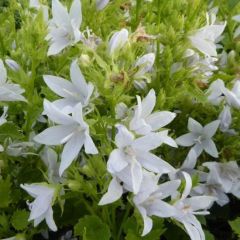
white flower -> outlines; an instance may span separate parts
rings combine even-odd
[[[195,120],[191,118],[189,118],[188,123],[188,130],[191,132],[181,136],[176,139],[177,144],[181,146],[193,146],[190,151],[184,163],[183,164],[183,168],[194,168],[197,158],[202,152],[203,150],[213,157],[216,158],[218,157],[218,152],[216,147],[215,144],[212,139],[211,139],[217,130],[218,126],[219,126],[220,122],[219,120],[216,120],[210,123],[203,127],[200,123]]]
[[[108,46],[108,50],[110,55],[112,56],[118,51],[127,43],[128,39],[128,30],[124,28],[123,29],[119,31],[114,33],[109,41]]]
[[[134,65],[134,66],[139,68],[137,72],[134,74],[134,78],[142,78],[146,72],[149,72],[151,70],[155,60],[155,54],[153,53],[150,53],[146,54],[139,58]]]
[[[240,109],[240,80],[236,80],[231,91],[227,89],[226,90],[224,93],[225,95],[227,104],[229,104],[229,105],[238,109]]]
[[[11,59],[6,59],[5,62],[9,68],[16,72],[20,69],[20,68],[19,64],[15,61]]]
[[[233,38],[234,37],[235,38],[239,37],[240,33],[240,26],[239,26],[235,29],[234,34]],[[236,15],[232,17],[232,19],[239,23],[240,23],[240,15]]]
[[[81,4],[80,0],[73,0],[69,13],[68,14],[67,8],[62,5],[58,0],[52,0],[52,14],[53,18],[49,21],[49,33],[46,38],[46,40],[50,40],[50,46],[48,50],[48,56],[57,54],[67,47],[67,46],[76,44],[81,38],[81,33],[79,29],[82,21]]]
[[[73,61],[70,68],[70,73],[71,81],[66,80],[60,77],[58,77],[50,75],[44,75],[43,77],[45,82],[50,89],[63,98],[55,101],[53,103],[56,107],[68,113],[71,112],[71,109],[80,102],[82,105],[84,107],[88,105],[90,98],[93,92],[94,87],[92,83],[86,83],[85,79],[81,72],[79,67],[78,66],[77,61]]]
[[[97,154],[98,152],[89,134],[89,127],[83,119],[82,112],[82,107],[81,103],[77,104],[73,109],[72,116],[62,112],[57,108],[53,104],[46,100],[44,100],[44,108],[45,112],[50,120],[59,125],[50,127],[34,137],[34,140],[37,142],[48,145],[56,145],[65,144],[63,149],[59,171],[60,177],[67,167],[68,168],[72,162],[78,155],[84,144],[86,154]]]
[[[207,25],[199,29],[191,36],[189,38],[191,42],[193,47],[194,47],[204,54],[208,56],[216,57],[217,56],[216,45],[215,43],[216,41],[220,36],[223,32],[225,28],[226,24],[226,22],[225,22],[222,24],[215,24],[213,19],[213,21],[211,24],[207,23]]]
[[[212,196],[216,198],[216,203],[221,206],[222,206],[226,205],[229,201],[229,199],[227,195],[225,194],[224,190],[221,185],[221,178],[220,180],[216,170],[214,168],[208,175],[205,183],[201,183],[192,189],[191,195],[194,196],[199,195],[203,195]]]
[[[215,175],[215,177],[221,186],[223,190],[227,193],[231,192],[231,190],[234,186],[235,184],[239,182],[240,176],[240,170],[236,162],[235,161],[231,161],[226,163],[210,162],[206,162],[202,165],[205,166],[210,170],[210,175],[213,171]]]
[[[214,105],[218,105],[224,100],[225,96],[226,88],[224,82],[220,79],[218,79],[211,83],[211,84],[208,89],[206,93],[208,95],[208,99],[210,103]]]
[[[7,72],[5,68],[2,60],[0,58],[0,101],[26,101],[26,100],[21,94],[25,92],[25,90],[21,88],[18,84],[14,84],[7,82]]]
[[[57,227],[53,219],[53,212],[52,208],[55,191],[56,190],[52,187],[46,185],[34,184],[20,184],[21,188],[22,188],[29,193],[28,194],[32,196],[32,197],[36,199],[31,203],[29,205],[31,212],[29,219],[28,218],[29,221],[34,220],[34,227],[35,227],[41,222],[45,219],[48,226],[52,231],[57,231]]]
[[[7,122],[7,119],[6,119],[8,115],[7,116],[8,108],[9,107],[5,106],[3,108],[3,112],[1,116],[0,117],[0,126]]]
[[[102,10],[104,7],[105,9],[105,7],[109,2],[109,0],[96,0],[96,4],[97,10]]]
[[[180,185],[181,181],[177,180],[169,181],[162,184],[158,185],[159,176],[154,174],[150,172],[144,171],[144,175],[140,190],[138,194],[134,196],[133,201],[140,213],[143,219],[144,223],[144,228],[141,236],[144,236],[150,232],[152,228],[153,222],[150,216],[157,216],[163,218],[174,216],[176,212],[175,208],[163,200],[168,197],[176,194],[177,190]]]
[[[40,4],[38,0],[30,0],[29,4],[29,8],[30,7],[34,8],[38,10],[42,10],[43,12],[43,18],[45,22],[47,22],[49,18],[48,11],[48,6],[41,4]]]
[[[227,132],[225,133],[234,134],[232,135],[236,134],[234,130],[229,128],[231,127],[230,126],[232,122],[232,119],[230,106],[226,105],[225,105],[222,111],[219,115],[218,119],[220,120],[220,125],[219,127],[222,132]]]
[[[57,161],[58,157],[57,153],[51,148],[46,146],[40,154],[41,158],[46,166],[47,167],[48,177],[51,183],[56,183],[60,182],[61,179],[59,175],[59,165]]]
[[[191,178],[187,173],[183,172],[184,177],[186,182],[185,187],[185,188],[180,199],[175,202],[173,206],[175,207],[176,213],[176,214],[172,217],[183,224],[191,240],[205,240],[204,232],[203,231],[200,223],[194,215],[205,215],[210,213],[205,209],[208,209],[216,199],[215,197],[207,196],[199,196],[186,198],[188,197],[192,187],[192,183]]]
[[[133,134],[127,130],[125,126],[121,125],[117,125],[118,131],[115,138],[115,142],[118,148],[113,150],[110,155],[107,163],[107,167],[108,171],[113,177],[113,178],[109,186],[108,192],[103,196],[99,204],[101,205],[109,203],[115,201],[120,198],[124,189],[132,192],[136,194],[139,190],[143,179],[143,168],[153,172],[160,173],[160,174],[175,171],[173,167],[159,157],[149,152],[162,144],[162,137],[157,133],[151,133],[145,136],[135,139]],[[120,184],[122,181],[123,185]]]
[[[138,134],[143,135],[145,135],[151,132],[156,131],[170,123],[176,116],[176,114],[168,111],[159,111],[152,113],[153,110],[156,102],[156,97],[155,92],[152,88],[146,97],[141,101],[141,97],[137,96],[137,100],[138,104],[135,109],[133,118],[130,122],[129,127],[130,125],[130,130],[134,131]]]

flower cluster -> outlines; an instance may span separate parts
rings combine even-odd
[[[238,45],[240,15],[234,15],[226,21],[221,6],[215,7],[213,2],[201,0],[204,6],[188,6],[184,0],[170,0],[162,5],[157,1],[120,1],[98,0],[89,2],[77,0],[69,1],[52,0],[50,7],[45,1],[30,0],[27,9],[23,9],[24,3],[0,11],[0,99],[1,103],[0,132],[0,207],[4,211],[0,215],[0,237],[8,237],[17,234],[13,239],[25,239],[25,234],[31,237],[50,239],[49,230],[55,232],[52,238],[72,239],[72,228],[75,236],[85,239],[137,239],[154,233],[155,221],[162,220],[162,229],[158,229],[158,240],[168,226],[179,225],[191,240],[205,240],[205,229],[202,225],[212,206],[231,204],[231,198],[240,199],[240,169],[238,164],[240,91]],[[6,11],[14,11],[14,24],[12,18],[5,22]],[[128,230],[132,218],[138,226]],[[116,20],[111,18],[116,10]],[[10,28],[13,32],[7,37]],[[31,39],[32,43],[23,44]],[[173,14],[167,14],[170,8]],[[6,38],[2,38],[2,31]]]

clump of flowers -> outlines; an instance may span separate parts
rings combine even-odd
[[[239,145],[240,95],[239,64],[240,60],[239,36],[240,4],[235,1],[223,2],[200,0],[190,4],[184,0],[154,1],[113,1],[103,0],[89,1],[32,0],[13,3],[7,0],[0,4],[0,159],[0,239],[85,239],[89,240],[182,239],[201,240],[222,238],[215,228],[219,222],[234,232],[226,230],[225,239],[232,239],[240,235],[236,227],[240,220],[240,216],[235,209],[239,203],[240,191]],[[228,204],[227,213],[221,213],[221,208]]]

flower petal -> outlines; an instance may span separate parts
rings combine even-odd
[[[189,118],[188,121],[188,130],[194,133],[198,133],[198,134],[202,133],[203,129],[202,125],[198,122],[192,118]]]
[[[204,134],[210,138],[215,134],[219,126],[220,122],[219,120],[216,120],[204,126],[203,130]]]
[[[141,105],[142,103],[142,110],[141,117],[144,118],[145,118],[150,115],[154,108],[156,101],[156,97],[154,89],[151,89],[145,98],[143,99]]]
[[[155,131],[167,125],[171,122],[173,121],[173,120],[176,116],[176,114],[168,111],[163,111],[159,112],[156,112],[147,117],[146,122],[152,127],[152,131]]]
[[[46,213],[46,217],[45,215],[46,222],[48,226],[51,230],[55,232],[57,231],[57,227],[54,221],[53,216],[53,211],[51,205]]]
[[[141,165],[136,161],[133,161],[131,164],[131,172],[132,182],[132,186],[134,194],[137,194],[139,192],[142,181],[143,176],[142,169]]]
[[[72,21],[73,19],[74,21],[75,25],[79,30],[82,20],[82,15],[81,4],[80,0],[74,0],[71,6],[69,14]]]
[[[118,149],[114,149],[111,153],[109,157],[109,159],[107,163],[107,168],[110,173],[114,173],[119,172],[125,168],[128,164],[127,159],[126,161],[125,155],[122,151]]]
[[[153,172],[162,174],[171,172],[176,170],[170,165],[170,164],[158,157],[151,153],[145,152],[139,152],[137,155],[137,159],[145,169],[146,169]]]
[[[0,77],[0,84],[4,84],[6,82],[7,78],[7,72],[2,60],[0,58],[0,74],[1,72]]]
[[[65,145],[62,153],[60,166],[59,171],[59,175],[61,176],[66,169],[70,166],[73,161],[78,155],[84,143],[85,138],[84,135],[76,134],[75,133]]]
[[[214,142],[210,139],[203,141],[202,144],[204,150],[210,155],[215,158],[218,158],[218,151]]]
[[[121,185],[117,180],[116,178],[113,178],[110,183],[108,189],[107,193],[105,193],[98,204],[99,205],[105,205],[116,201],[121,197],[123,193],[123,189]]]
[[[98,151],[92,139],[88,133],[85,133],[85,139],[84,144],[85,152],[88,154],[98,154]]]
[[[59,145],[65,143],[72,134],[75,128],[76,127],[72,125],[66,126],[68,125],[57,125],[59,126],[55,126],[48,128],[39,134],[34,137],[34,141],[47,145]]]
[[[76,123],[75,122],[69,115],[65,114],[59,109],[56,108],[54,104],[50,102],[46,99],[44,99],[44,104],[43,102],[44,108],[44,112],[48,117],[50,119],[54,122],[58,124],[68,125]]]
[[[179,137],[175,140],[178,145],[183,146],[193,146],[191,145],[195,144],[195,140],[196,136],[195,135],[191,133],[186,133],[188,134],[185,134]]]
[[[76,91],[75,88],[71,82],[64,79],[63,78],[50,75],[44,75],[43,78],[48,87],[54,92],[58,95],[65,98],[72,98],[73,93],[77,92]]]
[[[115,141],[116,145],[120,148],[124,148],[123,147],[131,145],[134,139],[134,135],[123,125],[117,124],[119,125],[116,125],[118,131],[115,137]]]
[[[145,209],[141,206],[137,206],[138,209],[143,219],[144,224],[143,231],[141,235],[142,237],[148,234],[151,230],[153,226],[153,222],[151,218],[147,216],[147,214],[146,209]]]

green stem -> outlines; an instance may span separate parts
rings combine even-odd
[[[122,220],[121,225],[120,225],[117,237],[117,240],[120,240],[121,238],[121,236],[123,228],[123,224],[125,223],[131,209],[131,207],[130,203],[128,203],[126,208],[125,213]]]

